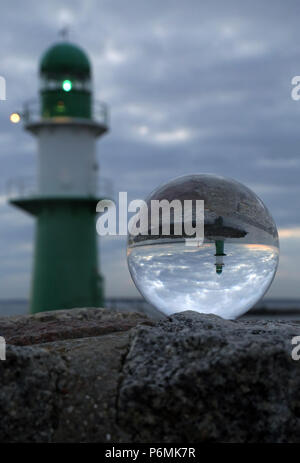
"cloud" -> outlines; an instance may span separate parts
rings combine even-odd
[[[183,128],[179,128],[171,130],[165,131],[153,131],[147,126],[143,125],[136,128],[135,131],[138,135],[144,137],[148,143],[156,143],[164,145],[165,144],[174,144],[178,143],[185,142],[193,138],[193,133],[189,129]]]
[[[281,240],[290,239],[300,239],[300,227],[297,227],[293,228],[279,229],[279,236]]]

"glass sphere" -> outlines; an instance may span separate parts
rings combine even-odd
[[[279,258],[279,246],[277,228],[267,208],[254,192],[237,181],[213,175],[201,174],[179,177],[159,187],[147,198],[134,223],[129,226],[127,256],[130,273],[137,288],[146,300],[166,315],[188,310],[218,315],[226,319],[234,319],[247,311],[265,294],[275,275]],[[204,200],[204,239],[192,246],[187,244],[187,236],[183,230],[181,234],[174,230],[179,216],[171,213],[168,218],[160,214],[155,236],[153,232],[153,218],[150,213],[152,200],[167,201],[179,200],[183,206],[185,200],[192,200],[194,205],[197,199]],[[171,223],[169,234],[162,233],[165,219]],[[191,216],[194,224],[195,209]],[[183,212],[179,220],[185,220]],[[135,231],[140,224],[140,232]],[[143,221],[144,230],[141,225]]]

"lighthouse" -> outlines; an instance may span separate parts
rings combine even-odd
[[[222,240],[217,240],[215,241],[216,255],[215,253],[216,260],[215,264],[216,268],[216,273],[220,275],[222,272],[223,266],[225,265],[223,259],[224,255],[225,257],[226,255],[224,252],[224,241]]]
[[[230,239],[235,239],[235,240],[243,238],[249,233],[239,228],[230,225],[226,225],[222,216],[218,216],[213,223],[205,223],[205,237],[210,241],[214,241],[216,253],[214,254],[215,258],[215,264],[216,274],[221,275],[223,271],[223,267],[225,266],[224,259],[226,256],[224,249],[225,244],[225,240]]]
[[[13,205],[36,217],[35,246],[30,309],[32,313],[49,310],[66,309],[77,307],[100,307],[103,302],[103,279],[98,270],[97,236],[95,223],[96,205],[101,198],[98,194],[98,168],[96,156],[96,140],[108,131],[107,109],[105,104],[96,103],[93,99],[90,61],[85,52],[76,45],[64,41],[51,46],[42,56],[39,67],[40,90],[38,105],[26,104],[23,111],[24,128],[37,138],[38,154],[38,167],[37,190],[34,194],[20,195],[10,200]]]

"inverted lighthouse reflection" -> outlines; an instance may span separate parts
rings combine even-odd
[[[186,246],[184,237],[147,236],[129,236],[127,253],[129,269],[136,285],[144,297],[166,315],[187,310],[218,315],[228,319],[234,319],[247,311],[262,297],[272,282],[278,263],[279,251],[277,230],[272,218],[261,201],[251,190],[236,182],[219,177],[204,175],[180,177],[172,182],[185,181],[185,185],[179,185],[180,189],[185,186],[183,195],[189,194],[195,200],[195,195],[200,199],[206,199],[205,204],[204,243],[198,246]],[[158,196],[169,200],[175,195],[174,186],[168,184],[163,191],[154,192],[155,200]],[[223,208],[223,215],[218,214]]]

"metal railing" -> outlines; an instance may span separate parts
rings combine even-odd
[[[12,200],[16,198],[20,198],[25,199],[30,197],[31,198],[39,195],[39,190],[37,180],[33,177],[29,177],[23,176],[9,179],[6,183],[4,190],[4,195],[8,200]],[[91,196],[98,198],[102,198],[113,199],[114,195],[113,181],[109,178],[101,177],[96,186],[95,190]],[[71,194],[74,196],[74,193]]]
[[[13,199],[17,197],[23,198],[32,196],[37,195],[38,191],[37,184],[33,177],[19,176],[21,177],[12,178],[8,179],[5,186],[5,196],[9,199]]]
[[[29,125],[33,124],[40,123],[44,120],[48,120],[52,118],[47,119],[42,116],[41,105],[38,99],[30,100],[24,103],[22,114],[23,120],[24,118],[25,125]],[[109,122],[109,113],[107,104],[103,102],[96,100],[92,100],[92,107],[91,118],[87,119],[102,125],[108,128]],[[71,119],[77,119],[76,117]]]

